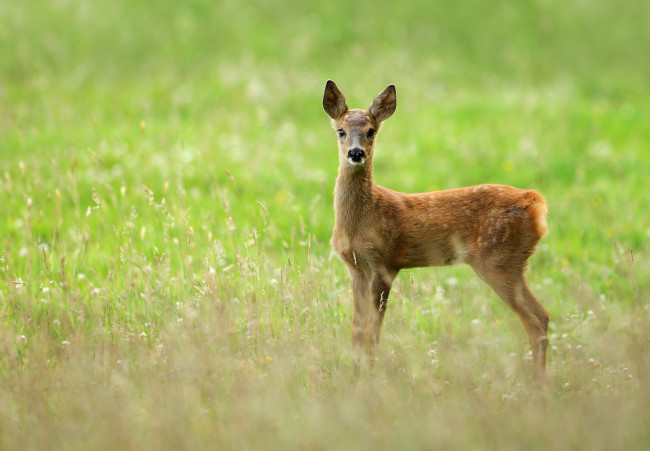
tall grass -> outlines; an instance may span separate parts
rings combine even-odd
[[[7,2],[0,12],[0,449],[230,448],[568,448],[581,449],[644,448],[650,439],[648,325],[650,206],[647,176],[650,115],[647,5],[635,1],[612,2],[412,2],[401,5],[331,1],[314,7],[295,0],[272,4],[231,2],[61,2]],[[324,81],[332,77],[347,92],[349,105],[363,107],[390,82],[398,85],[398,109],[379,135],[374,177],[380,184],[402,191],[423,191],[490,182],[539,189],[549,201],[549,233],[532,259],[527,279],[551,314],[548,384],[540,391],[531,387],[527,337],[519,321],[467,267],[406,271],[394,283],[377,362],[354,378],[349,356],[351,296],[346,270],[330,251],[333,188],[337,163],[335,138],[320,105]]]

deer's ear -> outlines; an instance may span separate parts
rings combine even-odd
[[[382,122],[392,116],[396,108],[396,90],[394,85],[390,85],[377,96],[369,107],[369,111],[375,118],[378,122]]]
[[[348,111],[348,107],[342,93],[337,86],[332,80],[327,80],[323,98],[323,109],[332,119],[336,119],[340,117]]]

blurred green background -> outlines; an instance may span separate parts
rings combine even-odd
[[[246,2],[114,2],[36,1],[27,3],[7,2],[0,11],[0,102],[2,170],[17,178],[20,160],[41,174],[39,192],[46,193],[58,184],[52,160],[65,167],[75,161],[81,199],[88,204],[93,187],[145,184],[158,193],[166,182],[196,188],[198,197],[187,199],[206,209],[218,208],[216,192],[230,187],[226,167],[239,182],[241,210],[256,210],[255,198],[274,211],[283,229],[290,229],[301,214],[313,235],[326,242],[332,219],[327,207],[306,211],[317,193],[328,206],[336,168],[334,144],[319,103],[326,78],[339,82],[352,106],[364,107],[389,82],[398,86],[399,110],[382,135],[376,177],[379,183],[402,191],[421,191],[490,182],[537,188],[550,197],[552,231],[570,247],[586,233],[588,241],[607,219],[622,241],[640,247],[648,233],[646,182],[648,131],[648,5],[633,0],[616,3],[595,1],[555,2],[410,2],[398,5],[367,2],[308,4],[301,2],[257,3]],[[587,224],[585,218],[593,217],[593,195],[603,199],[611,217],[598,218],[599,224]],[[15,196],[8,196],[2,207],[11,211]],[[577,259],[589,252],[583,241]]]

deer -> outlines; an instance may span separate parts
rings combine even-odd
[[[488,184],[431,192],[406,194],[378,186],[373,179],[373,161],[376,138],[381,126],[396,110],[396,88],[391,84],[377,95],[367,110],[348,108],[344,95],[332,80],[327,80],[322,107],[330,118],[338,139],[339,168],[334,191],[334,226],[330,245],[345,264],[352,280],[353,310],[351,333],[356,362],[361,354],[373,356],[380,339],[380,333],[393,281],[402,269],[461,264],[468,264],[481,279],[486,282],[520,319],[528,335],[532,351],[533,379],[539,381],[545,377],[549,314],[528,288],[524,275],[528,258],[533,254],[537,244],[547,230],[547,205],[544,197],[536,191],[495,184]]]

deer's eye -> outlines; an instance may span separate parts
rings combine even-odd
[[[375,132],[376,131],[372,128],[368,130],[367,135],[368,139],[373,139]]]
[[[346,135],[345,131],[341,129],[339,129],[337,130],[339,138],[344,138]]]

